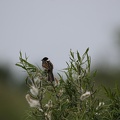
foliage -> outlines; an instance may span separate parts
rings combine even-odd
[[[113,89],[115,90],[112,90],[109,88],[104,87],[105,92],[107,97],[106,103],[107,103],[104,117],[105,120],[120,120],[120,90],[117,84],[115,88]]]
[[[94,77],[95,77],[96,71],[92,73],[90,71],[91,60],[89,55],[88,54],[89,49],[88,48],[82,56],[81,56],[78,51],[75,53],[70,50],[70,58],[69,56],[70,61],[68,62],[67,63],[67,68],[65,68],[63,72],[65,73],[66,79],[63,79],[62,75],[58,73],[59,77],[60,78],[55,78],[55,81],[51,82],[47,80],[47,72],[38,67],[28,62],[28,59],[25,54],[25,58],[22,57],[22,53],[20,51],[20,56],[19,58],[20,62],[16,64],[18,66],[22,68],[28,73],[28,77],[26,79],[26,84],[30,89],[27,95],[26,94],[26,99],[30,105],[31,109],[27,114],[29,115],[25,118],[29,120],[35,118],[33,119],[40,120],[119,120],[120,118],[120,91],[118,87],[116,87],[116,89],[113,93],[112,90],[105,87],[104,88],[107,98],[103,101],[102,97],[100,100],[100,95],[98,90],[94,88],[95,84]]]

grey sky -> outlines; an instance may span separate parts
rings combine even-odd
[[[69,57],[69,50],[71,49],[74,51],[78,50],[81,54],[85,51],[88,46],[90,49],[89,53],[92,58],[93,63],[97,63],[98,60],[102,60],[104,55],[106,61],[109,63],[117,62],[117,55],[115,47],[113,46],[114,40],[113,34],[115,29],[120,26],[120,0],[0,0],[0,56],[1,60],[9,60],[13,66],[18,60],[19,54],[20,49],[24,53],[26,52],[31,62],[37,62],[41,60],[43,56],[48,56],[54,64],[56,70],[64,68],[66,64],[65,61],[67,61]]]

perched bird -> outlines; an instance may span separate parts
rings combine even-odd
[[[42,67],[45,68],[46,72],[47,70],[48,76],[48,81],[52,81],[50,82],[54,81],[53,69],[53,65],[47,57],[44,57],[42,60]]]

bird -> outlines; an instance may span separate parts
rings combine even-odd
[[[53,69],[53,65],[48,58],[49,57],[45,57],[41,60],[42,62],[42,67],[47,71],[48,77],[48,81],[53,82],[54,80]]]

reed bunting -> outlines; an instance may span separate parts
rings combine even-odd
[[[44,57],[42,60],[42,67],[45,68],[46,72],[47,70],[48,77],[48,81],[52,81],[50,82],[54,81],[53,69],[53,65],[47,57]]]

